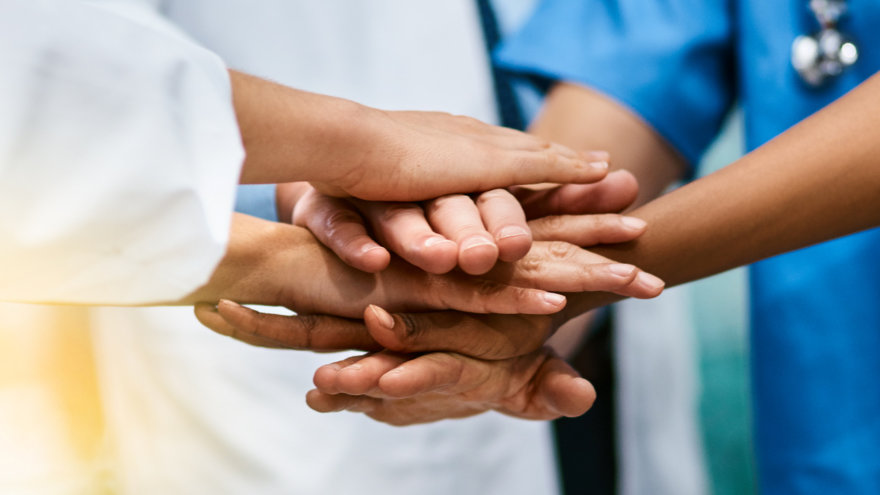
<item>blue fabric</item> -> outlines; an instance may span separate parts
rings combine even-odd
[[[260,185],[247,185],[239,186],[237,192],[235,208],[237,212],[243,213],[273,221],[278,221],[276,204],[275,199],[275,184],[262,184]]]
[[[636,111],[694,164],[715,135],[733,99],[740,101],[745,113],[747,148],[753,149],[829,103],[880,69],[880,0],[849,0],[850,11],[840,28],[857,40],[861,50],[861,60],[831,85],[816,91],[801,84],[788,59],[793,38],[817,28],[805,0],[544,0],[531,21],[496,53],[500,66],[525,74],[581,83],[600,90]],[[880,494],[880,260],[880,231],[873,230],[760,262],[751,268],[752,354],[756,456],[760,490],[763,494]]]

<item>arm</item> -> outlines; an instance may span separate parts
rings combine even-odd
[[[336,196],[352,196],[367,200],[396,201],[424,200],[452,193],[465,193],[536,182],[587,183],[602,179],[608,170],[604,161],[520,132],[488,125],[471,118],[431,112],[386,112],[341,99],[296,90],[233,71],[231,75],[235,109],[247,155],[241,177],[243,183],[273,183],[308,180],[323,192]]]
[[[731,166],[642,207],[633,213],[652,223],[646,235],[626,245],[605,247],[594,251],[645,266],[673,283],[682,283],[792,249],[880,225],[880,141],[877,130],[880,123],[880,76],[874,76],[849,94]],[[449,378],[443,366],[451,358],[447,352],[418,357],[391,369],[363,366],[355,371],[342,364],[322,368],[319,390],[311,393],[308,400],[313,407],[323,411],[349,407],[388,422],[415,422],[459,414],[463,407],[507,410],[507,405],[493,394],[467,393],[445,397],[445,404],[436,404],[435,393],[466,381],[471,372],[491,377],[492,382],[525,384],[522,389],[508,390],[508,397],[517,397],[523,389],[550,393],[552,387],[536,372],[527,377],[518,376],[504,360],[479,360]],[[412,327],[429,326],[431,321],[410,317],[395,318],[392,332],[371,329],[371,333],[388,348],[419,347],[412,339]],[[571,304],[565,318],[616,300],[620,297],[599,293],[584,293],[570,296]],[[475,331],[473,319],[462,318],[459,328],[465,333]],[[338,388],[354,382],[369,396],[363,399],[350,389]],[[428,412],[420,409],[420,395],[435,406]],[[589,405],[591,398],[583,394],[579,399],[581,407]],[[429,338],[431,332],[423,330],[415,339]],[[373,396],[387,397],[381,403],[368,400]],[[494,374],[483,369],[488,366],[499,372]],[[565,411],[577,411],[573,404]],[[576,383],[567,378],[568,387]],[[491,389],[484,380],[483,389]],[[449,327],[443,333],[449,338]]]
[[[781,253],[880,225],[880,75],[875,75],[837,101],[726,168],[693,182],[631,213],[649,222],[651,228],[638,240],[618,246],[605,246],[595,252],[623,261],[634,263],[662,277],[671,285],[688,282]],[[577,298],[570,315],[607,302],[601,296],[586,294]]]

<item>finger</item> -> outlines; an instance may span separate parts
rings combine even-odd
[[[315,372],[313,376],[313,382],[316,387],[323,392],[331,394],[336,394],[340,393],[338,382],[339,372],[343,369],[358,362],[369,355],[359,355],[357,356],[351,356],[340,361],[335,362],[320,366]],[[375,376],[375,382],[377,385],[379,376]]]
[[[406,356],[389,352],[381,352],[368,355],[357,361],[342,367],[336,374],[336,389],[341,393],[352,395],[362,395],[366,394],[376,397],[375,391],[378,387],[381,376],[395,368],[407,360]]]
[[[453,389],[464,390],[473,388],[487,379],[489,374],[489,368],[485,362],[468,358],[454,353],[433,352],[405,362],[384,374],[379,380],[378,388],[389,397],[398,398],[405,398],[442,390],[454,393]]]
[[[567,184],[548,188],[514,187],[510,190],[520,202],[528,218],[532,219],[550,215],[619,212],[633,203],[638,193],[638,184],[634,176],[627,171],[619,170],[610,173],[602,180],[594,184]]]
[[[486,228],[493,237],[498,248],[500,260],[508,262],[518,260],[527,254],[531,246],[532,235],[527,223],[522,207],[513,195],[504,189],[497,189],[481,194],[477,200],[477,206]]]
[[[447,195],[428,202],[426,208],[427,218],[433,228],[440,234],[456,243],[458,247],[458,265],[467,273],[476,275],[485,273],[493,267],[498,258],[499,250],[495,244],[492,235],[485,229],[480,211],[471,198],[465,195]]]
[[[378,306],[372,305],[364,311],[364,321],[372,337],[380,345],[390,350],[407,353],[436,350],[457,352],[465,355],[487,359],[502,359],[523,354],[541,347],[552,331],[549,317],[514,315],[480,315],[452,312],[390,314]]]
[[[482,182],[482,190],[487,190],[515,185],[549,182],[556,183],[594,183],[604,178],[608,172],[607,156],[597,160],[595,155],[576,153],[564,146],[539,141],[534,150],[509,150],[493,157],[496,161],[487,160],[484,167],[474,167],[469,171],[478,172],[488,179]]]
[[[629,297],[646,298],[656,297],[665,288],[662,280],[639,269],[633,265],[616,263],[606,258],[566,242],[536,242],[528,255],[515,263],[500,265],[486,276],[515,285],[534,287],[563,292],[582,292],[591,291],[610,292]]]
[[[596,391],[590,382],[580,376],[568,363],[556,356],[552,356],[542,366],[535,379],[536,386],[533,388],[536,392],[533,399],[537,408],[546,409],[558,415],[569,417],[577,417],[588,411],[592,406],[596,398]]]
[[[579,246],[587,247],[602,244],[626,242],[637,238],[647,230],[647,223],[639,218],[614,214],[594,214],[586,215],[547,216],[530,221],[529,224],[535,240],[544,241],[564,241]]]
[[[367,233],[363,219],[351,203],[342,199],[330,197],[311,189],[298,201],[293,212],[293,224],[308,228],[320,242],[329,248],[347,264],[360,270],[372,273],[380,271],[387,267],[390,261],[390,253],[371,238]]]
[[[327,394],[317,390],[310,390],[306,396],[307,405],[315,411],[323,413],[346,411],[368,413],[380,407],[382,402],[381,399],[361,396],[335,395]]]
[[[194,306],[195,316],[200,323],[219,334],[226,336],[256,347],[260,347],[276,349],[285,349],[287,347],[281,343],[270,339],[247,333],[241,332],[233,326],[228,323],[218,312],[215,305],[207,303],[199,303]]]
[[[468,276],[460,272],[454,272],[449,274],[430,276],[422,280],[421,296],[433,301],[428,308],[402,308],[401,311],[422,311],[426,309],[449,309],[473,313],[541,315],[553,314],[563,309],[566,303],[565,296],[528,285],[511,284],[506,280],[479,278]]]
[[[370,336],[361,322],[348,319],[322,315],[296,315],[290,316],[261,313],[227,300],[221,300],[217,305],[217,314],[197,312],[197,316],[202,323],[220,333],[240,339],[247,338],[274,343],[278,347],[301,350],[332,351],[351,349],[378,350],[379,346]],[[223,319],[222,323],[217,320],[217,316]]]
[[[421,207],[415,204],[407,203],[358,202],[359,208],[365,215],[372,226],[377,238],[387,247],[408,262],[430,273],[446,273],[456,266],[458,255],[458,247],[456,243],[435,232],[429,224]]]

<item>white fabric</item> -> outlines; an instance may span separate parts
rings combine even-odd
[[[702,442],[699,430],[698,405],[699,378],[694,326],[690,316],[688,286],[669,288],[658,298],[650,300],[626,300],[617,304],[614,348],[617,378],[618,420],[618,434],[621,464],[620,469],[620,494],[625,495],[703,495],[709,492]]]
[[[308,409],[303,400],[317,366],[341,358],[337,355],[257,349],[210,333],[193,320],[190,309],[118,309],[100,310],[95,319],[98,341],[97,353],[110,425],[118,455],[121,493],[131,494],[178,493],[196,494],[283,493],[326,495],[358,493],[391,495],[416,493],[432,495],[552,494],[558,491],[548,424],[517,420],[496,414],[406,428],[389,427],[355,414],[320,415]],[[164,12],[191,35],[222,56],[230,66],[300,88],[347,97],[378,107],[441,110],[495,120],[490,76],[474,2],[470,0],[390,0],[352,1],[225,0],[173,0],[163,2]]]
[[[112,11],[72,0],[5,0],[0,6],[0,186],[0,299],[19,301],[128,304],[179,298],[205,282],[224,252],[236,184],[243,156],[225,67],[217,57],[184,38],[151,11],[138,6]]]

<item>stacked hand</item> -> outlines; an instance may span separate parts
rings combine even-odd
[[[318,411],[354,410],[392,424],[405,424],[471,415],[492,409],[523,418],[542,419],[583,414],[594,400],[593,387],[543,344],[565,317],[557,306],[537,304],[538,290],[566,292],[601,291],[632,297],[654,297],[662,290],[663,282],[631,265],[618,264],[579,247],[632,240],[645,230],[644,222],[614,214],[565,215],[583,212],[616,211],[626,207],[637,192],[633,178],[625,173],[614,173],[598,184],[492,192],[489,197],[449,196],[423,204],[380,204],[325,196],[304,183],[279,185],[278,203],[281,217],[306,225],[335,255],[320,248],[322,265],[333,267],[334,290],[322,290],[319,297],[285,294],[278,300],[300,313],[295,316],[262,314],[228,301],[197,307],[197,317],[211,329],[255,345],[324,351],[358,348],[372,353],[322,367],[315,375],[316,389],[309,394],[308,403]],[[498,232],[513,228],[525,232],[526,252],[516,243],[506,244]],[[468,252],[462,239],[481,237],[490,248],[479,256]],[[432,214],[450,197],[457,200],[444,216]],[[429,248],[448,245],[448,258],[438,263],[438,251]],[[472,258],[488,264],[489,268],[473,269]],[[338,259],[356,267],[376,274],[345,268]],[[396,257],[369,236],[372,231]],[[488,201],[496,201],[498,208],[485,208]],[[390,316],[382,307],[401,312]],[[426,247],[424,238],[438,241]],[[458,264],[460,269],[440,276]],[[459,310],[434,312],[432,308]]]
[[[351,407],[398,424],[467,415],[491,408],[532,419],[577,414],[589,407],[593,391],[566,364],[542,346],[565,317],[566,294],[593,291],[628,297],[653,297],[663,289],[663,282],[631,265],[616,263],[580,247],[633,240],[645,231],[645,221],[608,213],[623,210],[635,197],[638,189],[631,174],[609,172],[606,152],[578,152],[517,131],[491,126],[469,118],[429,112],[385,112],[344,100],[300,91],[232,72],[235,107],[247,156],[241,176],[242,183],[277,182],[279,217],[290,224],[268,222],[237,214],[226,255],[208,283],[183,302],[198,302],[197,315],[209,328],[256,345],[311,350],[362,349],[376,354],[320,370],[308,402],[319,411]],[[293,317],[258,313],[232,302],[285,306],[298,313]],[[544,182],[565,186],[517,186]]]

